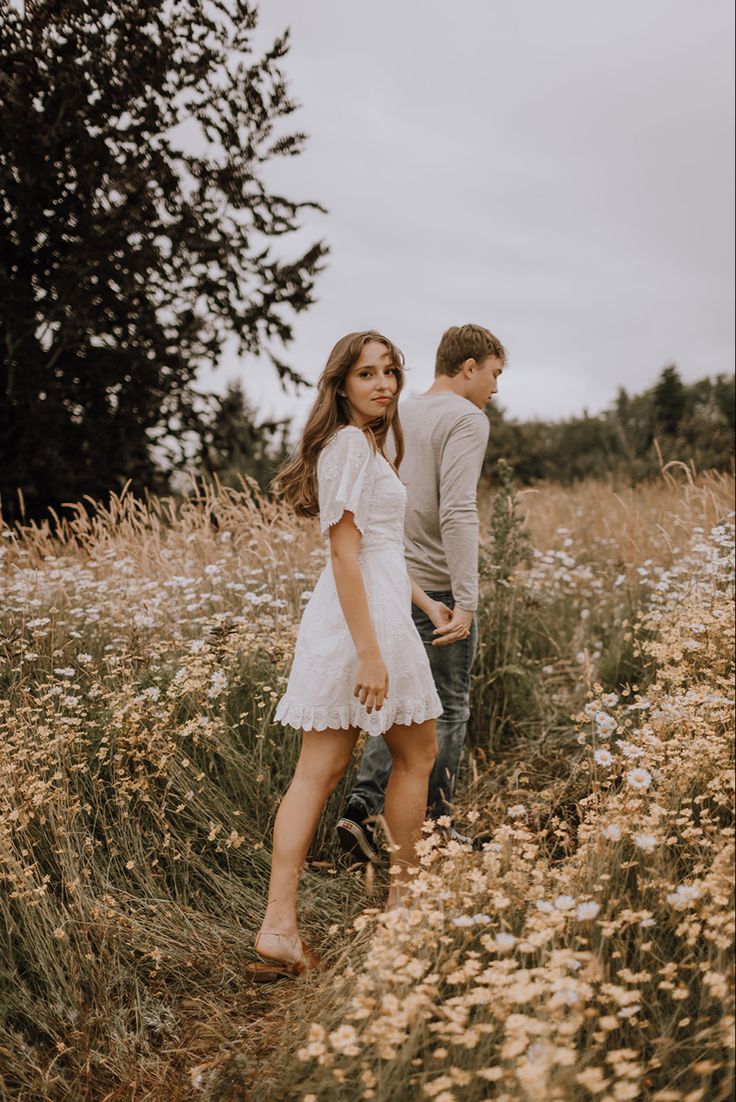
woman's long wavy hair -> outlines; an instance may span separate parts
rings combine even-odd
[[[382,454],[389,432],[393,432],[396,453],[393,465],[398,471],[404,452],[403,437],[398,411],[398,401],[404,382],[404,357],[400,350],[387,338],[378,332],[371,330],[345,335],[334,345],[317,385],[317,398],[308,417],[297,452],[279,471],[271,486],[285,497],[297,515],[307,517],[317,516],[319,510],[317,476],[317,461],[322,450],[338,429],[350,423],[347,400],[337,393],[343,387],[347,376],[368,342],[382,343],[389,351],[393,365],[397,370],[397,393],[386,409],[385,415],[365,427],[364,431],[372,447]]]

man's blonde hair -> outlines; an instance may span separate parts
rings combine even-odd
[[[506,352],[500,341],[486,328],[473,324],[450,327],[442,336],[437,350],[435,366],[435,375],[455,376],[463,362],[472,358],[478,363],[490,356],[496,356],[504,365],[506,361]]]

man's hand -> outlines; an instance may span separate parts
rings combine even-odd
[[[464,610],[456,606],[453,611],[451,619],[443,626],[436,628],[433,633],[435,637],[432,646],[444,646],[467,638],[470,634],[474,616],[474,612]]]

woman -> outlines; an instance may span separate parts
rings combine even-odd
[[[299,973],[319,963],[297,934],[296,900],[299,877],[324,804],[343,776],[361,729],[373,737],[384,736],[394,761],[385,799],[384,815],[395,853],[387,910],[399,905],[426,811],[428,781],[436,753],[435,718],[442,712],[425,652],[410,615],[412,600],[440,627],[452,616],[448,608],[430,598],[408,577],[402,548],[406,492],[396,473],[404,450],[397,406],[403,382],[403,356],[389,340],[373,330],[344,336],[333,349],[318,384],[318,396],[307,422],[298,453],[279,475],[277,484],[298,515],[319,516],[321,529],[329,541],[329,559],[304,611],[287,689],[276,710],[276,721],[304,731],[296,772],[276,815],[268,903],[255,948],[265,962],[249,966],[253,978],[261,981]],[[385,458],[383,447],[392,429],[397,452],[394,466]]]

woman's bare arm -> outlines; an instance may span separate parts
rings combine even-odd
[[[437,626],[446,623],[450,618],[452,614],[449,608],[441,602],[435,600],[429,597],[427,593],[410,576],[411,590],[411,599],[413,604],[425,613],[432,622]]]
[[[389,692],[389,677],[387,668],[381,655],[369,609],[358,557],[361,534],[355,524],[353,514],[347,510],[338,523],[332,526],[329,531],[331,560],[338,598],[358,656],[354,693],[369,712],[380,709]]]

